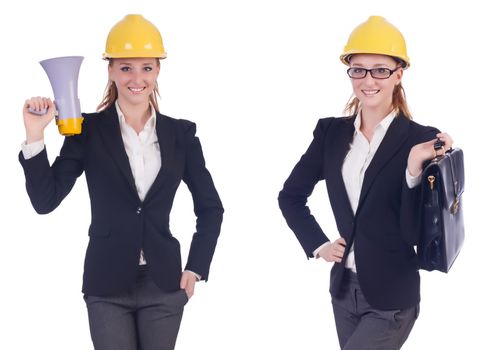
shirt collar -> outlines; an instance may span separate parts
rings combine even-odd
[[[144,129],[150,129],[151,131],[155,129],[156,121],[156,113],[154,107],[150,104],[151,111],[151,115],[144,127]],[[116,110],[117,112],[120,125],[128,126],[125,120],[124,115],[120,108],[117,99],[115,102]]]
[[[385,130],[387,130],[394,119],[397,115],[397,111],[393,110],[388,115],[384,117],[380,123],[378,124],[376,128],[380,127]],[[356,132],[360,132],[361,122],[361,110],[360,110],[355,119],[354,124],[355,130]]]

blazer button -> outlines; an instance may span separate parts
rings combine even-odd
[[[136,211],[136,215],[137,213],[138,215],[142,212],[142,208],[140,207],[138,207]]]

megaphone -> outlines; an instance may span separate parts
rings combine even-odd
[[[49,79],[54,95],[54,101],[57,110],[56,121],[60,134],[64,136],[70,136],[81,133],[83,118],[81,114],[80,103],[78,96],[78,77],[81,64],[84,57],[80,56],[67,56],[48,59],[39,62],[45,71]],[[38,114],[45,114],[46,110],[37,113]],[[31,109],[30,112],[36,113]]]

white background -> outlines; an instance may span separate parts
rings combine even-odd
[[[480,1],[424,1],[418,5],[405,1],[257,1],[192,0],[172,1],[115,1],[82,2],[46,0],[10,3],[11,10],[4,9],[1,22],[1,90],[3,127],[1,134],[1,214],[0,255],[1,349],[92,349],[81,288],[83,258],[88,240],[89,204],[85,180],[81,177],[68,197],[55,212],[41,217],[33,211],[24,188],[24,176],[16,156],[25,137],[21,114],[23,101],[30,96],[53,95],[47,77],[37,61],[55,56],[76,55],[86,56],[80,71],[79,94],[84,112],[92,112],[100,101],[106,81],[106,63],[101,58],[107,33],[127,13],[140,13],[159,27],[169,56],[163,62],[159,80],[162,98],[159,105],[164,114],[196,122],[208,165],[226,210],[221,234],[208,283],[199,283],[194,297],[187,305],[177,345],[177,349],[335,349],[337,342],[328,289],[330,264],[319,260],[308,260],[281,215],[276,199],[282,184],[311,140],[314,127],[319,117],[339,116],[352,90],[339,56],[352,29],[371,15],[382,15],[399,28],[405,36],[412,65],[404,74],[404,84],[415,121],[449,132],[465,153],[466,169],[465,217],[467,238],[463,250],[449,274],[422,272],[421,315],[404,349],[482,349],[486,344],[488,243],[486,161],[488,54],[488,22]],[[184,260],[195,224],[189,192],[184,184],[177,193],[171,223],[174,234],[182,241]],[[318,220],[331,239],[338,237],[327,201],[325,187],[321,182],[309,202]],[[45,136],[50,160],[54,160],[62,141],[53,122]]]

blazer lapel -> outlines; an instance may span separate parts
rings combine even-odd
[[[334,193],[335,205],[343,215],[347,215],[346,222],[352,222],[354,216],[348,196],[342,174],[342,168],[344,160],[350,148],[354,133],[354,124],[355,117],[346,119],[338,119],[335,127],[328,130],[328,140],[332,140],[325,145],[325,153],[326,157],[325,162],[326,166],[325,173],[326,183],[330,192]],[[347,234],[345,231],[343,234]]]
[[[174,123],[170,123],[170,119],[160,113],[156,113],[156,131],[160,148],[161,160],[161,167],[159,172],[147,194],[145,200],[146,202],[155,193],[156,193],[163,183],[168,169],[172,169],[176,160],[175,155],[176,131]]]
[[[100,121],[100,133],[105,146],[112,156],[112,158],[120,169],[123,176],[132,190],[134,191],[137,197],[137,190],[130,166],[129,160],[124,146],[117,113],[115,105],[113,105],[103,112]]]
[[[392,158],[398,151],[408,136],[409,122],[404,116],[398,115],[392,122],[389,128],[365,173],[358,206],[357,211],[359,210],[374,180],[382,169]]]

